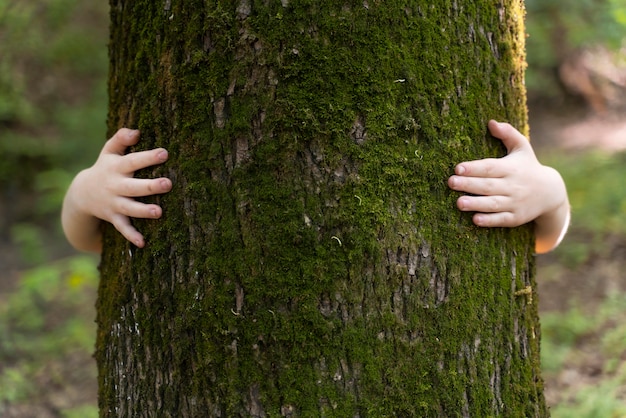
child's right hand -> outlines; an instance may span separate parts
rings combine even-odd
[[[102,244],[100,225],[101,220],[109,222],[128,240],[138,247],[145,246],[144,236],[131,225],[130,218],[138,218],[159,219],[163,213],[161,207],[155,204],[146,204],[136,201],[134,197],[139,197],[165,193],[171,190],[172,184],[168,178],[146,179],[139,179],[132,177],[137,170],[165,162],[168,157],[167,151],[162,148],[125,154],[126,148],[137,143],[139,139],[139,131],[122,128],[105,144],[95,164],[91,167],[80,172],[74,179],[67,192],[63,205],[62,220],[64,231],[70,243],[79,250],[101,252]]]

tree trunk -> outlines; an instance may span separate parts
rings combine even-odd
[[[165,165],[139,175],[171,177],[175,190],[162,197],[150,198],[165,208],[160,221],[135,221],[147,238],[147,248],[135,249],[110,227],[106,230],[97,313],[98,331],[99,404],[102,416],[225,417],[301,416],[547,417],[539,365],[539,327],[535,294],[532,228],[479,229],[454,206],[458,195],[445,184],[456,162],[505,154],[499,142],[486,134],[487,119],[497,118],[525,128],[523,1],[427,0],[250,0],[228,1],[172,0],[112,0],[109,134],[122,125],[142,129],[141,149],[166,146],[171,158]]]

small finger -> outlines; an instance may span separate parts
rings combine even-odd
[[[120,163],[120,170],[125,173],[133,173],[141,169],[163,163],[168,160],[168,151],[162,148],[158,148],[152,150],[129,153],[123,157]]]
[[[117,208],[116,212],[127,217],[143,219],[159,219],[162,215],[162,211],[161,207],[155,204],[147,204],[139,202],[129,198],[121,198],[117,204]]]
[[[121,128],[106,142],[102,150],[102,153],[109,153],[114,154],[123,155],[128,147],[137,143],[139,139],[139,131],[126,128]]]
[[[511,209],[508,204],[508,199],[503,196],[461,196],[457,201],[457,207],[462,211],[469,211],[487,213],[507,212]]]
[[[128,217],[119,215],[112,219],[112,223],[118,232],[119,232],[130,242],[139,248],[143,248],[145,245],[145,241],[143,235],[133,227]]]
[[[469,177],[494,178],[503,177],[507,173],[501,159],[491,158],[486,158],[486,159],[470,161],[458,164],[455,168],[455,174],[462,176]]]
[[[148,179],[126,178],[120,184],[118,193],[123,196],[130,197],[141,197],[166,193],[172,189],[172,183],[170,179],[166,178]]]
[[[515,217],[513,213],[509,212],[499,212],[497,213],[477,213],[473,215],[473,221],[475,225],[482,227],[515,227],[521,225],[515,222]]]
[[[448,180],[449,187],[454,190],[477,195],[488,196],[503,194],[506,194],[506,190],[501,190],[504,184],[500,179],[486,178],[473,177],[455,176],[451,176]]]

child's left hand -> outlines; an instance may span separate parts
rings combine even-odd
[[[502,158],[490,158],[460,163],[455,168],[455,174],[448,179],[449,187],[454,190],[472,194],[459,197],[457,204],[459,210],[477,212],[473,217],[473,222],[480,227],[515,227],[536,220],[536,249],[537,253],[546,252],[558,245],[569,218],[569,205],[565,185],[559,173],[553,168],[540,164],[536,157],[529,141],[518,131],[509,124],[490,121],[489,128],[492,135],[502,140],[508,151],[508,155]]]

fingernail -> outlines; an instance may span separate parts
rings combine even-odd
[[[164,150],[160,152],[159,151],[157,158],[161,161],[166,161],[168,158],[168,152]]]
[[[457,171],[456,169],[457,174],[462,175],[466,172],[466,168],[464,166],[460,165],[458,166],[457,167]]]
[[[171,188],[171,184],[169,180],[166,179],[162,179],[160,182],[160,183],[162,190],[168,190]]]
[[[136,130],[132,130],[132,129],[128,132],[127,137],[130,139],[134,138],[136,135],[138,131]]]

